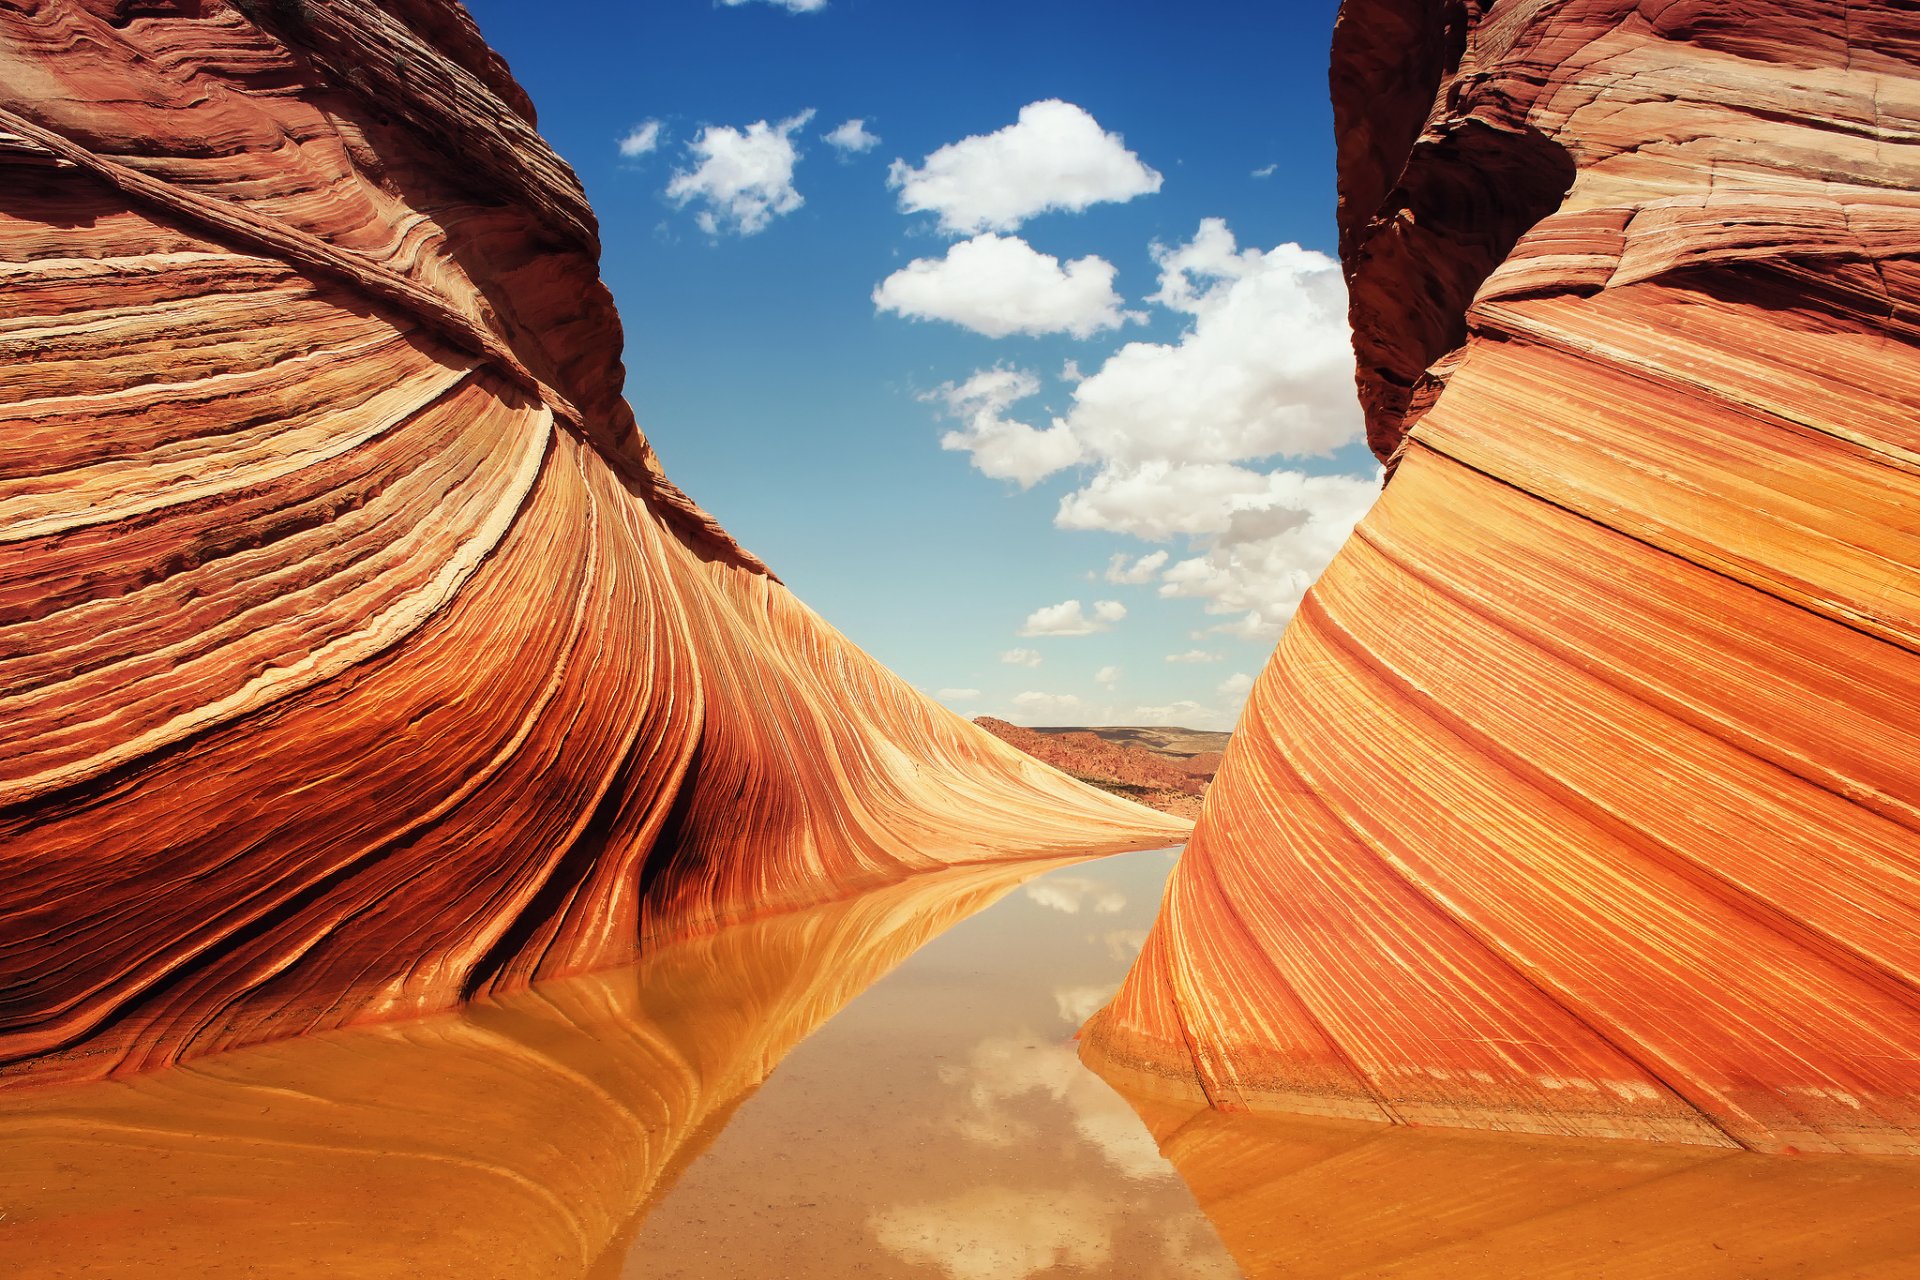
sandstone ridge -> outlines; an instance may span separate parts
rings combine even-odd
[[[1255,689],[1137,968],[1086,1037],[1087,1056],[1118,1079],[1214,1104],[1412,1123],[1668,1140],[1763,1149],[1920,1152],[1920,527],[1920,21],[1908,7],[1780,0],[1735,3],[1347,0],[1332,51],[1343,248],[1370,440],[1393,474],[1383,496],[1304,602]]]
[[[917,694],[820,620],[662,475],[622,396],[621,329],[597,270],[598,230],[575,176],[539,138],[527,98],[452,0],[0,0],[0,856],[0,1064],[8,1081],[111,1074],[236,1044],[447,1007],[469,996],[632,960],[642,941],[843,895],[960,859],[1168,843],[1186,827],[1043,769]]]

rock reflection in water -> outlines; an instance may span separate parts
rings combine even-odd
[[[1525,1280],[1782,1280],[1787,1277],[1844,1276],[1852,1280],[1903,1280],[1920,1274],[1920,1160],[1893,1157],[1791,1156],[1603,1139],[1572,1139],[1227,1113],[1140,1096],[1135,1105],[1249,1278],[1329,1278]]]
[[[402,1024],[364,1027],[236,1051],[129,1080],[0,1093],[0,1275],[16,1278],[66,1276],[574,1277],[615,1271],[646,1204],[714,1134],[795,1043],[935,934],[1058,863],[1030,863],[930,875],[851,901],[768,919],[663,948],[637,967],[542,985],[454,1013]],[[831,1167],[791,1167],[798,1184],[834,1179]]]
[[[1159,850],[1105,859],[1052,872],[939,935],[795,1050],[649,1214],[629,1255],[622,1280],[918,1278],[925,1280],[1026,1280],[1039,1277],[1125,1277],[1129,1280],[1226,1280],[1241,1273],[1130,1104],[1079,1062],[1072,1038],[1088,1012],[1112,996],[1158,905],[1173,854]]]

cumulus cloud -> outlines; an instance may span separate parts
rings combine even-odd
[[[795,13],[806,13],[822,11],[827,6],[827,0],[757,0],[757,2],[768,3]],[[720,0],[725,7],[736,7],[746,3],[756,2],[756,0]]]
[[[1197,664],[1218,662],[1222,660],[1223,654],[1195,649],[1180,653],[1166,655],[1165,661],[1171,664]]]
[[[1037,251],[1019,237],[985,233],[950,246],[943,258],[919,258],[887,277],[870,295],[877,309],[912,319],[947,321],[991,337],[1064,333],[1081,339],[1146,317],[1140,313],[1122,311],[1123,300],[1113,289],[1116,267],[1092,254],[1066,263]]]
[[[1223,680],[1217,687],[1217,693],[1225,697],[1240,697],[1250,692],[1255,679],[1248,673],[1236,673]]]
[[[1028,616],[1019,633],[1023,636],[1082,636],[1108,630],[1128,615],[1125,606],[1117,601],[1099,601],[1094,603],[1091,615],[1086,614],[1079,599],[1070,599],[1061,603],[1040,608]]]
[[[1105,1269],[1112,1255],[1112,1236],[1119,1211],[1109,1199],[1086,1187],[1039,1191],[1002,1187],[978,1188],[938,1201],[893,1206],[874,1211],[868,1225],[879,1245],[918,1271],[936,1269],[949,1280],[1017,1280],[1056,1269],[1083,1274]]]
[[[1060,501],[1055,523],[1062,528],[1116,532],[1149,541],[1186,538],[1190,554],[1180,558],[1159,552],[1110,567],[1108,579],[1158,576],[1160,595],[1200,600],[1208,612],[1230,618],[1215,629],[1268,643],[1378,493],[1378,475],[1311,475],[1283,461],[1326,455],[1357,440],[1364,430],[1355,390],[1344,288],[1336,262],[1296,245],[1241,249],[1223,220],[1207,219],[1191,242],[1154,247],[1159,287],[1149,301],[1190,319],[1185,332],[1173,343],[1129,342],[1072,389],[1072,407],[1042,430],[1011,413],[1018,401],[1037,392],[1038,380],[1026,379],[1021,395],[1001,396],[986,431],[949,432],[942,444],[971,454],[983,472],[1005,476],[1018,458],[1018,478],[1024,486],[1055,471],[1084,465],[1093,474]],[[1167,556],[1150,570],[1142,568],[1153,555]]]
[[[1079,211],[1101,202],[1123,202],[1159,191],[1163,178],[1126,147],[1120,135],[1104,131],[1086,110],[1061,100],[1045,100],[1022,107],[1016,123],[991,134],[971,136],[932,152],[916,167],[895,159],[889,171],[889,186],[899,191],[899,207],[906,212],[935,212],[943,232],[964,235],[986,230],[1010,231],[1037,213],[1053,210]]]
[[[697,165],[692,169],[676,171],[665,192],[681,208],[697,201],[704,206],[695,217],[698,225],[709,234],[734,233],[748,236],[764,230],[773,218],[794,212],[805,202],[792,182],[798,153],[791,136],[811,120],[815,112],[811,108],[772,125],[764,119],[748,125],[744,131],[728,126],[707,126],[687,147]]]
[[[1103,687],[1111,689],[1116,686],[1122,676],[1122,669],[1116,665],[1107,665],[1096,671],[1093,678],[1095,682]]]
[[[1012,700],[1018,716],[1029,721],[1038,718],[1044,719],[1078,711],[1084,705],[1077,696],[1069,694],[1056,694],[1039,691],[1024,691],[1014,695]]]
[[[1250,176],[1257,179],[1262,179],[1272,177],[1277,169],[1277,164],[1272,163],[1252,170]]]
[[[963,424],[959,429],[944,433],[940,442],[945,450],[969,452],[973,465],[989,477],[1014,481],[1028,489],[1040,479],[1079,460],[1081,450],[1069,431],[1059,425],[1040,430],[1006,415],[1012,405],[1037,393],[1041,384],[1031,373],[1014,369],[998,368],[979,371],[961,384],[947,383],[920,398],[943,405],[945,415]]]
[[[617,142],[620,155],[627,158],[637,158],[651,153],[656,150],[660,142],[663,128],[662,122],[656,119],[649,119],[636,125]]]
[[[974,688],[941,688],[937,694],[937,698],[944,702],[956,702],[977,701],[982,695],[981,690]]]
[[[1024,895],[1037,904],[1070,915],[1085,913],[1104,915],[1116,914],[1125,909],[1128,901],[1123,891],[1108,883],[1090,878],[1055,875],[1042,878],[1025,886]]]
[[[1016,648],[1001,653],[1000,660],[1003,664],[1032,668],[1038,667],[1043,662],[1043,657],[1038,651],[1028,648]]]
[[[1160,550],[1134,558],[1122,553],[1116,553],[1110,559],[1105,575],[1107,581],[1118,584],[1139,585],[1152,581],[1155,575],[1170,559],[1168,551]]]
[[[1128,723],[1148,726],[1177,727],[1204,730],[1223,731],[1232,728],[1232,718],[1220,709],[1191,700],[1182,700],[1167,704],[1138,706],[1132,709]]]
[[[878,145],[881,139],[866,129],[864,118],[854,118],[846,121],[822,136],[825,141],[846,156],[864,154]]]

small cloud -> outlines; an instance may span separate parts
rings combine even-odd
[[[649,119],[636,125],[624,136],[617,141],[620,155],[626,158],[637,158],[651,153],[656,150],[661,140],[663,125],[658,119]]]
[[[826,142],[848,157],[868,152],[878,145],[881,139],[866,129],[864,119],[853,117],[822,136]]]
[[[827,5],[827,0],[759,0],[759,2],[768,3],[793,13],[810,13],[822,11]],[[737,7],[755,0],[719,0],[724,7]]]
[[[1145,165],[1118,134],[1107,132],[1082,108],[1060,100],[1045,100],[1022,107],[1017,122],[992,134],[972,136],[934,151],[917,167],[895,159],[887,183],[897,191],[902,212],[936,212],[942,232],[964,235],[990,230],[1011,231],[1033,215],[1052,210],[1079,211],[1099,202],[1125,202],[1161,189],[1162,175]]]
[[[990,337],[1064,333],[1080,339],[1146,319],[1145,314],[1123,310],[1124,301],[1112,288],[1118,270],[1111,263],[1092,255],[1062,263],[1058,258],[1037,252],[1020,237],[985,233],[950,246],[943,257],[916,259],[881,282],[870,295],[877,310],[913,319],[946,321]]]
[[[1116,601],[1097,601],[1090,617],[1078,599],[1070,599],[1059,604],[1038,608],[1027,618],[1019,633],[1023,636],[1082,636],[1104,631],[1125,618],[1127,613],[1125,606]]]
[[[1081,699],[1072,694],[1055,694],[1038,691],[1024,691],[1015,695],[1012,700],[1019,716],[1029,721],[1035,718],[1048,719],[1079,711],[1083,705]]]
[[[707,206],[696,215],[696,224],[710,236],[730,232],[744,236],[764,231],[773,218],[795,211],[805,203],[792,182],[798,153],[791,136],[811,120],[815,112],[811,108],[773,125],[764,119],[748,125],[744,131],[727,126],[707,126],[687,148],[698,163],[692,170],[676,171],[665,192],[681,208],[697,200]]]
[[[1219,710],[1191,700],[1182,700],[1170,704],[1133,707],[1126,723],[1142,725],[1221,731],[1232,729],[1232,718]]]
[[[1262,179],[1273,176],[1277,169],[1277,164],[1271,164],[1252,170],[1251,175],[1253,178]]]
[[[1110,689],[1116,686],[1122,674],[1122,668],[1116,665],[1109,665],[1101,668],[1095,673],[1093,679],[1097,684]]]
[[[1084,380],[1085,376],[1079,366],[1077,360],[1069,358],[1064,363],[1059,376],[1060,380],[1069,384],[1076,384]]]
[[[1043,655],[1037,651],[1029,648],[1016,648],[1001,653],[1000,661],[1004,664],[1036,669],[1043,662]]]
[[[1126,585],[1140,585],[1151,581],[1154,576],[1170,559],[1168,551],[1161,550],[1144,555],[1136,559],[1131,559],[1123,553],[1117,553],[1111,557],[1105,575],[1107,582]]]
[[[1253,677],[1246,673],[1235,673],[1220,683],[1216,690],[1221,696],[1233,697],[1243,695],[1250,691],[1254,683]]]
[[[936,697],[942,702],[958,702],[977,701],[982,695],[981,690],[973,688],[942,688],[937,693]]]
[[[947,383],[920,399],[944,404],[946,415],[964,425],[941,435],[942,449],[969,452],[973,466],[989,477],[1016,481],[1023,489],[1079,460],[1082,450],[1072,434],[1059,424],[1041,430],[1007,415],[1011,406],[1038,393],[1040,383],[1032,373],[1017,369],[998,367],[978,371],[961,384]]]
[[[1180,653],[1167,655],[1165,661],[1174,664],[1198,664],[1218,662],[1222,660],[1223,654],[1195,649]]]
[[[1025,896],[1036,903],[1065,914],[1075,915],[1083,913],[1110,915],[1124,910],[1127,900],[1125,893],[1110,884],[1089,878],[1048,876],[1024,887]]]

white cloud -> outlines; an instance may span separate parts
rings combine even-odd
[[[795,13],[806,13],[822,11],[827,6],[827,0],[760,0]],[[743,4],[753,2],[753,0],[720,0],[725,7],[736,7]]]
[[[854,118],[846,121],[822,136],[825,141],[845,155],[849,156],[866,153],[878,145],[881,139],[866,129],[864,118]]]
[[[942,702],[956,702],[977,701],[982,695],[981,690],[974,688],[941,688],[935,696]]]
[[[1242,696],[1250,692],[1255,679],[1248,673],[1236,673],[1224,680],[1217,686],[1216,692],[1222,696],[1229,697]]]
[[[1165,661],[1171,664],[1198,664],[1218,662],[1222,660],[1223,654],[1195,649],[1180,653],[1166,655]]]
[[[1003,652],[1000,656],[1000,661],[1005,664],[1030,668],[1035,668],[1042,664],[1043,657],[1038,651],[1028,648],[1016,648]]]
[[[1154,576],[1170,559],[1168,551],[1159,550],[1134,559],[1121,552],[1112,556],[1105,573],[1106,580],[1112,583],[1130,585],[1140,585],[1151,581]]]
[[[702,230],[714,236],[726,231],[748,236],[764,230],[774,217],[792,213],[805,203],[792,182],[798,153],[791,136],[810,121],[815,113],[810,109],[772,125],[766,120],[754,122],[743,131],[727,126],[707,126],[687,148],[698,163],[692,170],[675,171],[665,193],[682,208],[697,200],[706,206],[695,217]]]
[[[1116,686],[1122,674],[1122,669],[1116,665],[1107,665],[1095,672],[1093,679],[1097,684],[1110,689]]]
[[[1024,895],[1037,904],[1065,914],[1076,915],[1084,912],[1103,915],[1116,914],[1125,909],[1127,902],[1125,893],[1108,883],[1085,877],[1063,877],[1055,875],[1042,878],[1025,886]]]
[[[634,126],[617,144],[620,155],[627,158],[638,158],[656,150],[661,139],[662,123],[656,119],[649,119]]]
[[[1062,528],[1116,532],[1156,542],[1183,536],[1192,543],[1188,557],[1156,565],[1162,596],[1202,600],[1209,613],[1231,617],[1215,630],[1270,642],[1378,492],[1377,469],[1361,475],[1312,475],[1274,461],[1325,455],[1362,437],[1343,284],[1334,260],[1296,245],[1241,250],[1224,222],[1208,218],[1186,245],[1153,248],[1161,279],[1150,301],[1191,319],[1177,343],[1128,343],[1072,389],[1072,408],[1041,431],[1006,415],[1012,404],[1039,390],[1030,375],[1022,395],[1003,397],[991,417],[992,431],[948,433],[943,445],[971,453],[976,468],[1005,477],[1016,454],[1023,486],[1071,466],[1088,466],[1092,476],[1061,499],[1055,523]],[[1112,572],[1133,574],[1151,555],[1122,568],[1116,559]]]
[[[1078,696],[1055,694],[1038,691],[1024,691],[1014,695],[1012,700],[1018,715],[1029,722],[1035,718],[1057,717],[1063,714],[1078,711],[1083,705]]]
[[[932,152],[918,168],[896,159],[889,170],[889,186],[898,190],[903,212],[936,212],[942,231],[963,235],[985,230],[1011,230],[1038,213],[1053,210],[1078,211],[1101,202],[1122,202],[1159,191],[1163,178],[1127,149],[1119,134],[1105,132],[1089,113],[1074,104],[1049,99],[1022,107],[1017,123],[988,135],[971,136]]]
[[[1129,724],[1223,731],[1232,728],[1232,718],[1220,710],[1191,700],[1181,700],[1170,704],[1141,706],[1135,707],[1130,713]]]
[[[1107,630],[1126,617],[1127,611],[1124,605],[1116,601],[1097,601],[1090,617],[1078,599],[1070,599],[1059,604],[1041,607],[1028,616],[1019,633],[1023,636],[1084,636]]]
[[[1272,177],[1277,169],[1277,164],[1272,163],[1252,170],[1250,176],[1257,179],[1262,179]]]
[[[1122,310],[1123,300],[1112,288],[1117,268],[1094,255],[1064,263],[1050,255],[1039,253],[1018,237],[985,233],[950,246],[942,259],[921,258],[888,276],[870,295],[877,309],[912,319],[948,321],[990,337],[1066,333],[1081,339],[1146,316]]]
[[[990,1187],[972,1189],[946,1199],[875,1210],[868,1225],[879,1245],[921,1273],[935,1268],[949,1280],[1016,1280],[1057,1269],[1082,1274],[1105,1270],[1112,1255],[1112,1236],[1119,1211],[1112,1200],[1087,1187],[1039,1190]]]
[[[1043,431],[1005,415],[1010,405],[1038,393],[1039,382],[1032,374],[1014,369],[996,368],[977,372],[962,384],[947,383],[920,399],[943,404],[946,415],[963,423],[962,429],[945,432],[940,440],[943,449],[968,452],[975,467],[990,477],[1015,481],[1027,489],[1040,479],[1077,461],[1081,451],[1068,430],[1058,424]]]

